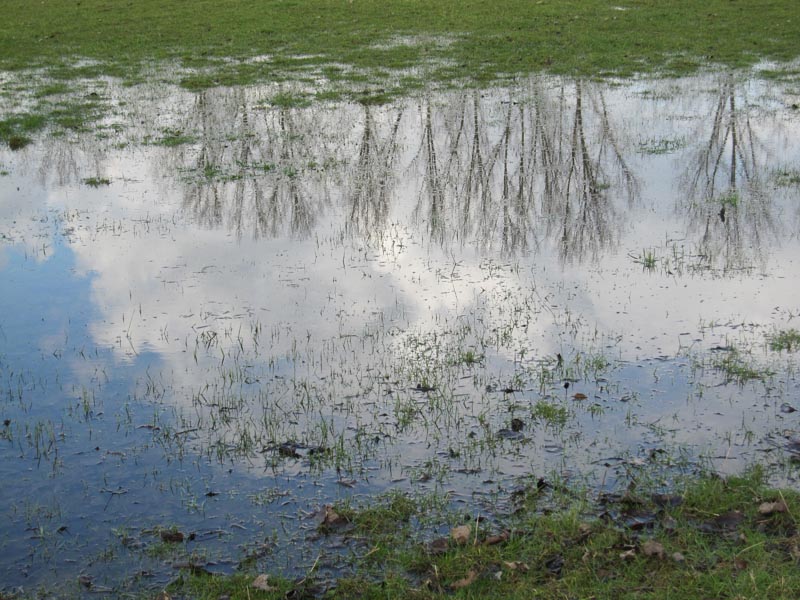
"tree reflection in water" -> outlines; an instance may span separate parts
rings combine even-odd
[[[266,91],[259,88],[216,88],[193,94],[187,111],[186,94],[164,97],[134,122],[141,123],[145,139],[157,140],[165,127],[188,134],[192,142],[148,150],[154,182],[167,194],[177,186],[184,215],[202,227],[230,229],[237,237],[306,238],[323,225],[371,244],[382,238],[390,224],[408,223],[428,242],[438,246],[470,246],[481,252],[503,254],[552,252],[562,264],[597,260],[615,248],[640,199],[640,176],[634,173],[632,140],[642,133],[625,126],[625,111],[639,110],[605,83],[538,77],[514,89],[434,94],[385,106],[345,104],[300,108],[268,105]],[[677,124],[698,123],[692,131],[665,124],[668,134],[695,144],[677,148],[679,201],[677,208],[702,267],[727,271],[763,265],[772,239],[781,237],[774,192],[768,185],[771,147],[761,140],[775,123],[759,120],[754,128],[747,83],[728,75],[718,80],[709,119],[697,120],[706,113],[705,95],[692,96],[692,116]],[[84,176],[104,176],[114,158],[114,149],[86,136],[75,140],[51,139],[40,145],[37,178],[60,185],[79,184]],[[656,118],[667,122],[674,109],[669,104]]]
[[[697,236],[697,244],[706,268],[718,268],[724,271],[745,269],[764,266],[765,237],[777,238],[777,226],[772,198],[766,186],[764,173],[768,150],[757,138],[752,128],[750,114],[752,110],[744,85],[737,84],[732,75],[726,75],[719,83],[715,105],[710,115],[710,122],[702,122],[703,130],[696,132],[695,138],[701,140],[688,156],[683,172],[682,187],[685,205],[679,208],[687,211],[689,231]]]

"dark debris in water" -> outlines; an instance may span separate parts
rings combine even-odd
[[[305,459],[315,455],[319,455],[328,452],[328,449],[322,446],[315,446],[293,441],[288,441],[282,443],[270,445],[264,448],[265,452],[273,451],[282,457],[296,459]]]

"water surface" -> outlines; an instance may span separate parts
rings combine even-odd
[[[304,573],[322,555],[322,569],[338,569],[340,556],[316,531],[315,510],[344,498],[366,499],[389,489],[435,496],[465,510],[503,518],[513,490],[537,478],[577,480],[597,490],[622,485],[647,465],[680,472],[702,464],[730,474],[758,461],[771,466],[776,482],[797,485],[784,446],[797,429],[797,356],[769,347],[775,333],[796,328],[800,206],[800,120],[796,92],[775,83],[732,75],[709,75],[690,79],[600,83],[538,76],[510,88],[433,93],[383,106],[344,104],[286,107],[286,89],[258,87],[187,92],[161,86],[101,87],[102,96],[115,109],[94,131],[40,140],[20,152],[0,151],[0,420],[0,508],[0,590],[57,585],[77,594],[88,576],[94,591],[160,587],[177,573],[158,533],[171,526],[193,536],[180,548],[213,570],[230,571],[248,557],[269,572]]]

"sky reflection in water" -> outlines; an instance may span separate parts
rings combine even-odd
[[[390,486],[419,491],[437,490],[482,510],[507,511],[509,492],[526,477],[586,477],[594,485],[610,485],[654,456],[705,458],[723,472],[736,471],[752,460],[782,463],[780,452],[765,453],[794,432],[796,418],[779,407],[797,397],[796,357],[768,350],[769,335],[794,326],[797,304],[800,121],[789,90],[760,81],[710,75],[695,79],[606,84],[537,77],[515,88],[435,94],[382,107],[347,105],[283,108],[269,105],[275,88],[216,89],[196,94],[144,86],[107,92],[118,107],[105,134],[51,139],[0,158],[0,267],[0,418],[6,420],[0,443],[3,514],[0,577],[7,586],[30,586],[87,572],[112,586],[134,585],[137,568],[165,577],[158,561],[141,549],[153,543],[145,530],[173,525],[198,533],[198,546],[218,558],[222,569],[271,540],[263,562],[278,569],[314,561],[309,512],[344,495],[375,493]],[[739,385],[713,366],[735,348],[754,366],[774,372],[768,379]],[[91,177],[111,180],[95,189],[84,182]]]

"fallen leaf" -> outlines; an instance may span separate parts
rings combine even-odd
[[[470,570],[465,577],[453,583],[450,587],[454,590],[462,589],[472,584],[477,578],[477,574],[474,570]]]
[[[748,567],[748,562],[745,560],[739,558],[735,558],[734,561],[734,566],[736,570],[742,571],[747,569]]]
[[[161,530],[160,535],[163,542],[170,543],[178,543],[183,542],[185,537],[183,533],[179,531],[175,530]]]
[[[504,561],[503,564],[508,570],[513,571],[529,572],[529,567],[526,563],[519,561]]]
[[[683,497],[679,495],[669,494],[653,494],[651,497],[652,501],[658,506],[663,508],[668,507],[677,507],[683,504]]]
[[[433,555],[440,555],[445,553],[448,549],[449,543],[447,538],[439,538],[434,540],[428,544],[428,552]]]
[[[730,531],[737,528],[744,518],[743,512],[737,510],[733,510],[718,516],[714,519],[714,523],[721,529]]]
[[[509,539],[509,534],[508,530],[496,535],[488,536],[484,541],[484,545],[494,545],[505,542]]]
[[[464,545],[468,543],[471,536],[471,527],[468,525],[463,525],[455,527],[451,530],[450,535],[455,542],[460,545]]]
[[[676,531],[678,528],[678,523],[676,519],[668,515],[667,515],[662,518],[661,526],[665,531],[672,532]]]
[[[564,564],[564,558],[561,554],[556,554],[550,558],[545,562],[545,566],[550,573],[554,575],[560,575]]]
[[[579,534],[578,542],[582,542],[586,540],[590,537],[592,530],[592,526],[586,523],[581,523],[578,528]]]
[[[585,400],[589,397],[588,396],[582,393],[578,392],[573,395],[573,399],[579,401]]]
[[[685,561],[685,557],[682,553],[678,552],[674,552],[671,556],[672,560],[676,562],[681,563]]]
[[[699,530],[705,533],[729,533],[735,531],[744,518],[743,512],[734,510],[717,516],[713,520],[703,523],[699,526]]]
[[[325,505],[322,512],[322,519],[319,526],[322,527],[335,527],[348,523],[348,519],[340,515],[335,511],[331,505]]]
[[[779,501],[771,502],[765,502],[760,504],[758,510],[759,514],[767,516],[771,515],[775,513],[783,513],[788,511],[788,507],[783,499]]]
[[[635,558],[636,554],[636,552],[634,548],[630,548],[632,549],[627,550],[624,552],[620,553],[619,558],[623,560],[629,560]]]
[[[664,559],[664,548],[662,544],[654,540],[647,540],[642,544],[641,549],[644,555],[649,557],[654,556],[660,559]]]
[[[262,591],[269,592],[277,590],[278,588],[269,584],[269,576],[266,574],[260,574],[251,582],[250,587]]]

